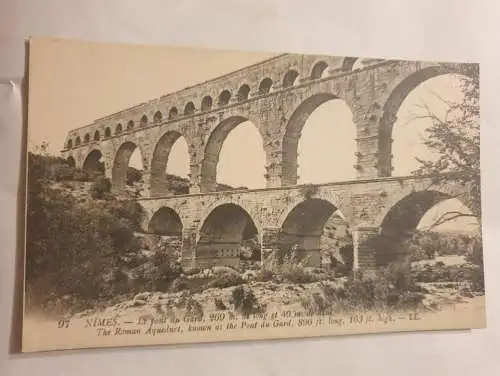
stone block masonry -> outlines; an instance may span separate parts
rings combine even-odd
[[[479,69],[477,64],[408,61],[292,54],[283,54],[270,59],[95,120],[92,124],[69,131],[61,155],[72,160],[78,168],[90,168],[102,159],[106,176],[111,179],[113,192],[120,194],[125,190],[127,168],[133,151],[139,149],[142,157],[145,191],[139,201],[147,213],[144,225],[145,232],[158,227],[167,233],[182,237],[182,258],[186,267],[217,264],[236,265],[243,234],[251,229],[258,234],[263,262],[279,249],[296,249],[299,254],[310,257],[313,265],[318,263],[319,240],[327,219],[339,210],[351,227],[354,243],[354,268],[376,268],[380,262],[375,241],[382,233],[398,233],[412,226],[420,212],[407,205],[408,197],[427,204],[464,193],[469,188],[450,178],[448,184],[435,186],[428,177],[392,178],[392,129],[398,109],[405,98],[417,85],[433,77],[444,74],[470,75]],[[300,135],[307,119],[318,106],[332,99],[343,99],[351,110],[356,128],[357,150],[355,154],[357,181],[297,187],[297,152]],[[225,139],[234,128],[248,120],[256,126],[262,138],[266,159],[266,189],[216,193],[216,174],[220,151]],[[188,146],[190,171],[188,195],[168,197],[165,172],[171,148],[180,138],[184,138]],[[151,221],[164,225],[150,227]]]

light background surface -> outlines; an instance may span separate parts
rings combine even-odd
[[[500,42],[500,4],[494,1],[468,2],[460,0],[421,1],[300,1],[272,0],[253,2],[240,0],[140,1],[127,0],[107,1],[22,0],[0,3],[0,160],[4,161],[0,182],[0,207],[3,215],[0,220],[0,375],[135,375],[139,374],[220,375],[303,375],[307,374],[386,375],[500,375],[500,276],[497,271],[500,259],[497,250],[500,239],[500,201],[495,197],[500,187],[496,149],[500,138],[497,131]],[[149,44],[166,44],[270,52],[328,53],[334,55],[388,57],[428,60],[472,61],[481,63],[484,240],[488,329],[468,332],[386,334],[299,340],[249,342],[172,347],[78,351],[31,355],[12,355],[8,353],[13,301],[17,190],[21,148],[21,112],[19,88],[8,84],[11,79],[18,84],[24,72],[24,39],[30,36],[52,36],[98,41]]]

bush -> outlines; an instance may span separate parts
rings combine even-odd
[[[74,180],[75,169],[71,166],[69,164],[63,163],[65,164],[61,164],[57,165],[54,171],[54,180],[59,181],[63,181]]]
[[[62,167],[65,163],[56,158],[30,154],[29,158],[26,233],[26,284],[30,294],[33,298],[32,303],[41,308],[49,308],[81,310],[97,305],[100,301],[109,300],[119,293],[126,291],[127,285],[127,277],[122,270],[127,264],[128,255],[138,254],[140,244],[132,231],[131,223],[137,222],[137,210],[125,202],[115,201],[106,201],[99,205],[86,201],[81,202],[65,190],[54,189],[47,183],[66,176],[69,169]]]
[[[264,282],[268,282],[273,280],[275,275],[273,271],[268,269],[260,269],[255,276],[255,281]]]
[[[187,296],[189,297],[185,297],[184,306],[186,310],[186,316],[187,316],[201,320],[204,316],[203,306],[197,301],[192,298],[193,297]]]
[[[453,265],[447,266],[442,263],[437,263],[434,265],[427,265],[411,272],[416,282],[429,283],[436,283],[451,282],[455,283],[459,282],[464,283],[468,283],[471,285],[471,289],[476,292],[484,292],[484,270],[482,266],[471,264]]]
[[[73,176],[73,180],[81,182],[88,182],[93,180],[90,177],[88,172],[84,170],[78,169],[76,169]]]
[[[143,209],[140,204],[133,200],[115,200],[107,203],[107,207],[111,214],[125,221],[129,225],[132,230],[139,230],[144,217],[145,213]]]
[[[102,199],[108,194],[111,192],[111,182],[109,178],[103,177],[99,177],[92,185],[90,189],[90,193],[92,198],[95,199]]]
[[[245,282],[241,276],[237,274],[231,273],[222,273],[217,276],[211,281],[206,284],[206,288],[225,288],[240,285],[245,283]]]
[[[185,290],[189,290],[190,286],[189,280],[186,280],[188,279],[181,277],[179,277],[175,279],[170,286],[169,290],[174,293],[179,292]]]
[[[400,264],[393,263],[374,274],[366,275],[360,272],[349,278],[344,287],[345,301],[351,306],[356,308],[369,309],[386,308],[388,307],[400,309],[415,308],[420,304],[424,297],[422,293],[422,289],[417,285],[410,272],[408,263]]]
[[[266,264],[264,264],[256,276],[255,279],[263,282],[271,280],[278,283],[282,283],[286,282],[293,283],[308,283],[315,282],[319,280],[318,276],[306,270],[304,265],[307,261],[307,259],[299,261],[296,258],[293,252],[287,252],[278,250],[275,253]]]
[[[141,182],[142,180],[142,171],[136,169],[132,167],[128,167],[127,169],[126,178],[126,184],[130,186],[137,182]]]
[[[238,312],[244,316],[247,316],[254,313],[258,313],[264,309],[259,305],[258,301],[253,292],[250,288],[246,288],[243,286],[239,286],[232,291],[231,305],[233,304],[236,312]]]

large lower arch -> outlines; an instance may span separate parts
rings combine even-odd
[[[201,176],[200,189],[202,193],[212,192],[216,190],[217,186],[217,164],[218,166],[220,152],[224,142],[232,130],[242,123],[251,120],[242,116],[231,116],[219,123],[215,129],[211,133],[205,147],[201,170]],[[263,138],[259,128],[258,130],[262,138]]]
[[[244,241],[252,237],[259,238],[259,233],[258,226],[247,211],[237,204],[231,203],[225,203],[214,208],[202,223],[196,247],[196,253],[195,257],[197,267],[206,267],[218,265],[225,265],[235,267],[239,266],[243,240]]]
[[[180,140],[182,136],[178,131],[169,131],[162,136],[158,142],[153,153],[151,165],[150,187],[151,191],[151,196],[159,196],[168,194],[169,190],[168,185],[166,169],[168,164],[170,153],[174,144]]]
[[[322,264],[321,249],[321,240],[327,223],[334,213],[338,213],[337,207],[330,202],[323,199],[313,198],[309,198],[301,202],[291,209],[282,223],[278,241],[280,263],[286,255],[309,266],[314,266],[318,267]],[[352,259],[347,261],[352,264]]]
[[[469,66],[456,65],[450,64],[445,65],[444,64],[423,68],[403,78],[390,92],[382,105],[382,116],[380,120],[379,149],[379,172],[380,176],[391,176],[393,167],[392,164],[392,141],[393,127],[397,119],[397,113],[407,96],[422,83],[433,78],[444,75],[454,75],[476,79],[478,78],[478,72]]]
[[[130,141],[127,141],[120,146],[117,151],[113,162],[112,173],[112,188],[115,193],[120,194],[124,194],[127,180],[127,172],[129,165],[131,157],[134,152],[138,147],[136,144]],[[141,161],[143,156],[141,151]]]
[[[84,161],[83,165],[83,169],[88,173],[95,175],[105,175],[105,166],[102,160],[103,156],[100,150],[94,149],[87,155]]]
[[[436,214],[436,218],[431,218],[427,220],[427,225],[424,230],[432,229],[434,225],[441,226],[455,222],[455,231],[460,233],[465,230],[464,221],[460,222],[460,219],[467,219],[478,223],[477,218],[462,201],[446,193],[434,190],[425,190],[410,193],[392,205],[383,218],[380,227],[380,236],[374,244],[375,258],[377,265],[385,265],[391,262],[405,260],[408,255],[406,248],[403,246],[405,241],[409,239],[418,228],[422,220],[427,213],[438,205],[445,202],[452,202],[453,206],[449,208],[445,208]],[[462,206],[457,210],[456,205]]]

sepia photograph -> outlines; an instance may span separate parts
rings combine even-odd
[[[32,38],[29,42],[26,179],[25,259],[22,352],[109,347],[138,346],[314,337],[374,333],[486,328],[481,209],[479,63],[428,61],[383,57],[353,57],[327,54],[281,53],[94,42],[49,38]]]

